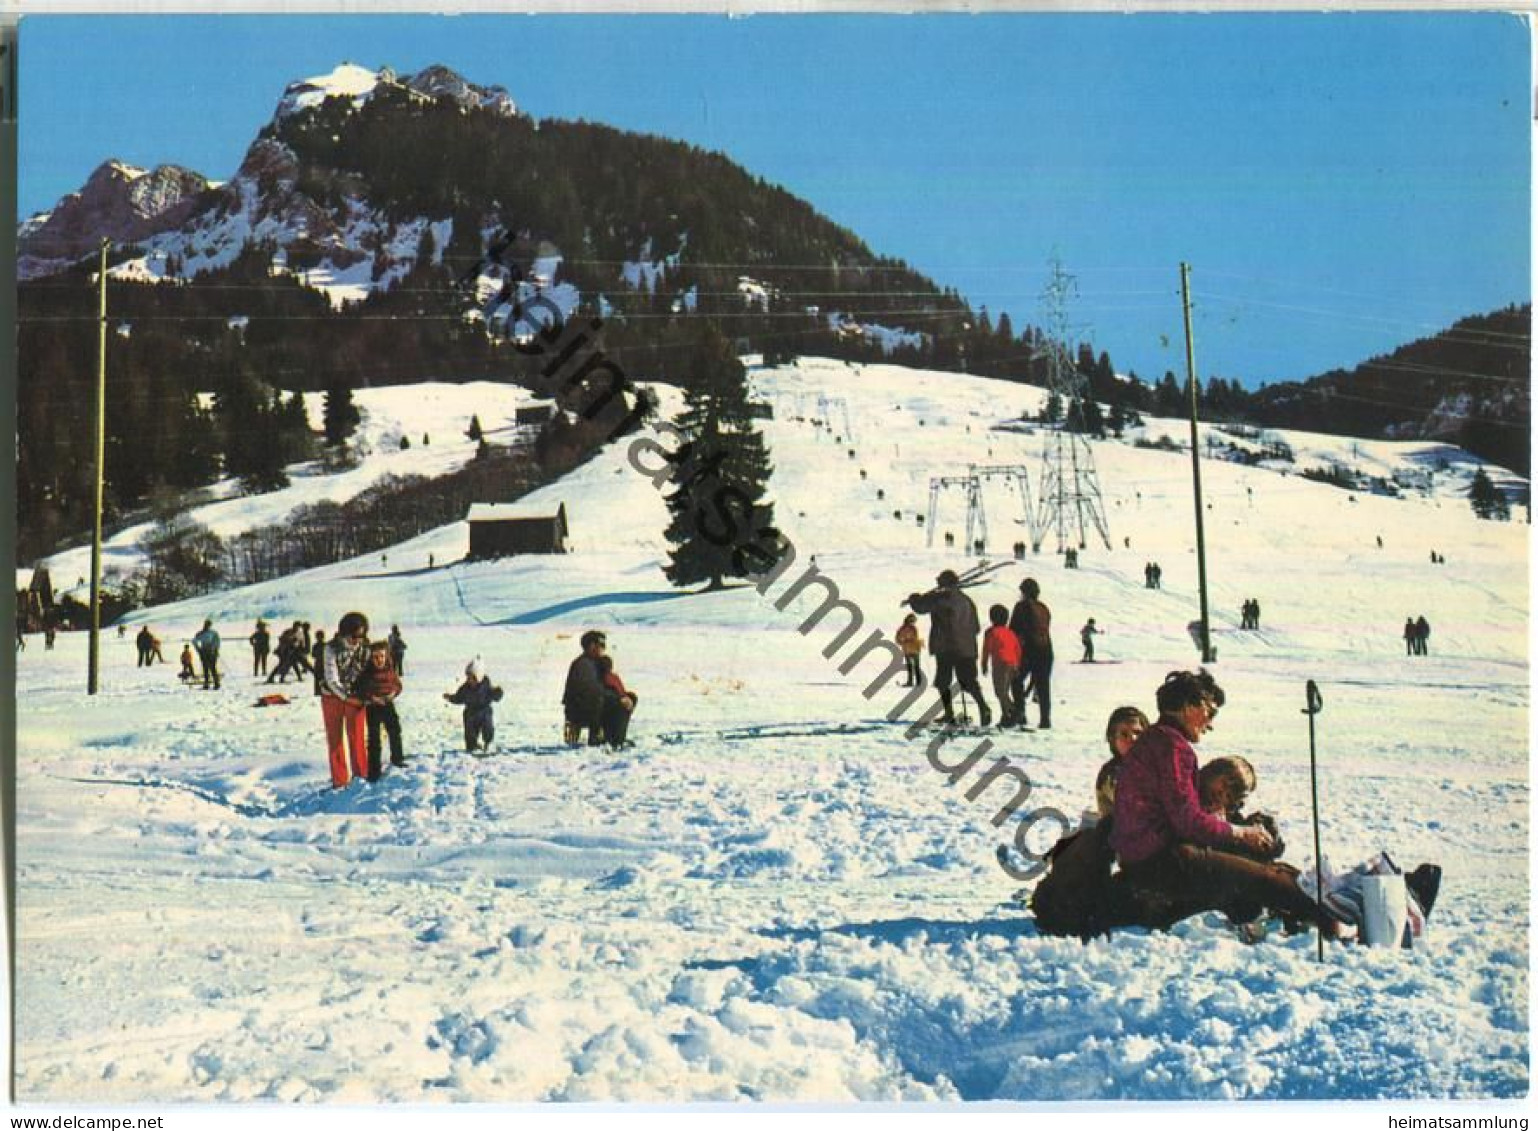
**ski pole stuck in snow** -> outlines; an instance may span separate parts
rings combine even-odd
[[[1323,710],[1322,697],[1314,681],[1309,679],[1306,684],[1306,697],[1307,705],[1302,712],[1309,717],[1310,771],[1315,860],[1316,893],[1315,898],[1320,907],[1324,906],[1323,880],[1324,868],[1321,850],[1317,763],[1314,717]],[[1317,929],[1317,955],[1320,962],[1324,961],[1324,930],[1322,920]]]

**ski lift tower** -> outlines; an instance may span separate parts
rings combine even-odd
[[[1064,419],[1044,444],[1037,519],[1032,526],[1032,551],[1039,551],[1048,531],[1055,531],[1059,554],[1071,546],[1082,549],[1087,545],[1087,526],[1093,526],[1109,551],[1110,537],[1092,452],[1087,440],[1084,401],[1090,394],[1087,381],[1068,352],[1070,328],[1067,322],[1067,303],[1078,291],[1073,277],[1064,271],[1060,260],[1053,258],[1052,273],[1043,295],[1044,319],[1048,331],[1047,352],[1049,390],[1064,407]]]
[[[967,499],[966,548],[969,555],[979,539],[986,544],[987,528],[982,498],[981,481],[976,474],[931,477],[929,509],[926,527],[926,547],[932,547],[937,523],[939,503],[942,491],[953,488],[964,489]]]
[[[1039,544],[1042,534],[1038,527],[1038,518],[1032,504],[1028,467],[1022,465],[970,465],[969,473],[981,481],[994,478],[1004,478],[1006,486],[1013,485],[1017,490],[1020,497],[1022,520],[1027,528],[1031,542]]]

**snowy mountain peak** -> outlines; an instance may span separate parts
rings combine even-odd
[[[96,168],[79,191],[64,197],[52,211],[31,217],[18,230],[18,272],[23,279],[47,274],[93,251],[103,236],[117,243],[134,242],[177,226],[189,216],[211,183],[200,174],[176,165],[162,165],[148,171],[111,158]]]
[[[350,62],[344,62],[325,75],[299,80],[288,85],[280,99],[275,116],[281,118],[319,106],[331,97],[351,98],[356,105],[367,101],[381,80],[381,74]]]
[[[501,86],[481,87],[468,81],[452,69],[440,64],[433,64],[403,79],[389,66],[375,71],[346,61],[329,73],[289,84],[279,102],[275,117],[279,119],[320,106],[330,97],[350,98],[356,107],[368,101],[380,85],[396,87],[435,99],[448,99],[467,109],[487,109],[504,116],[515,116],[519,111],[509,93]]]

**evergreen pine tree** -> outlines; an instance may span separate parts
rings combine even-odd
[[[470,422],[465,434],[470,441],[478,444],[482,441],[483,435],[483,429],[478,416],[473,414]]]
[[[1509,503],[1482,466],[1477,470],[1468,493],[1472,508],[1479,518],[1507,520],[1510,515]]]
[[[773,504],[764,499],[772,469],[763,437],[752,424],[746,385],[746,371],[724,337],[708,325],[701,334],[686,377],[685,409],[676,424],[686,440],[674,455],[671,479],[674,489],[666,500],[671,517],[665,535],[672,548],[665,574],[674,586],[684,587],[706,582],[708,590],[722,589],[726,577],[748,577],[768,564],[761,552],[773,537]]]
[[[324,393],[323,424],[326,444],[332,446],[341,445],[352,435],[361,421],[361,416],[353,400],[352,388],[345,377],[337,376],[329,380]]]

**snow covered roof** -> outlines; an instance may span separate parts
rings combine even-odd
[[[558,504],[556,510],[552,511],[548,502],[532,503],[524,501],[509,503],[482,503],[472,504],[467,515],[467,521],[547,520],[559,517],[564,525],[565,521],[565,510],[564,503]]]

